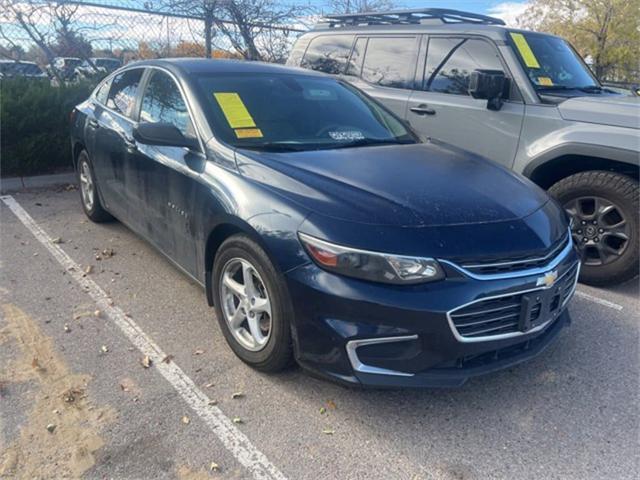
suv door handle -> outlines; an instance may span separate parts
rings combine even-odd
[[[435,115],[436,111],[425,104],[420,104],[420,105],[413,107],[410,108],[410,111],[418,115]]]
[[[95,129],[99,128],[99,123],[97,120],[89,118],[91,119],[88,120],[88,124],[91,128]]]

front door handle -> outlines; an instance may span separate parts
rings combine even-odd
[[[425,104],[420,104],[420,105],[413,107],[410,108],[410,111],[418,115],[435,115],[436,111]]]
[[[89,119],[88,122],[89,127],[95,129],[99,128],[99,123],[97,120],[93,119]]]

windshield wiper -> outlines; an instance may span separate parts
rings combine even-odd
[[[596,85],[584,86],[577,86],[555,85],[538,85],[537,89],[541,91],[563,91],[574,90],[581,91],[587,93],[598,93],[603,91],[602,87]]]
[[[583,91],[587,93],[600,93],[604,90],[602,87],[595,85],[592,85],[588,86],[578,87],[578,90]]]
[[[267,142],[260,144],[242,145],[238,145],[237,148],[253,150],[267,151],[278,152],[293,152],[302,151],[308,148],[303,144],[296,144],[280,142]]]
[[[371,139],[364,138],[348,142],[328,145],[326,149],[333,149],[350,148],[367,146],[380,145],[410,144],[416,142],[410,141],[405,141],[394,139]]]

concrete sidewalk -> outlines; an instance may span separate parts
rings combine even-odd
[[[74,172],[67,172],[67,173],[21,177],[0,178],[0,192],[3,194],[7,193],[40,188],[71,184],[76,184],[76,176]]]

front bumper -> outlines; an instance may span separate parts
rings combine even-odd
[[[447,264],[447,280],[429,284],[409,286],[381,285],[329,273],[310,263],[288,272],[285,277],[293,303],[295,318],[293,325],[294,340],[297,360],[305,368],[320,375],[346,384],[385,387],[452,387],[462,385],[468,378],[506,368],[531,358],[538,354],[555,339],[562,328],[571,322],[567,306],[575,288],[579,262],[573,247],[561,260],[553,265],[558,287],[539,285],[542,277],[538,271],[531,275],[483,279],[473,278]],[[520,323],[497,332],[486,334],[474,327],[456,327],[456,314],[471,306],[471,315],[486,301],[517,300]],[[533,314],[528,302],[538,300],[545,305]],[[560,287],[566,288],[565,294],[559,293]]]

